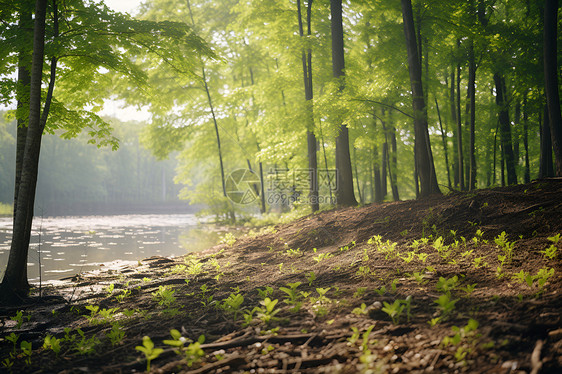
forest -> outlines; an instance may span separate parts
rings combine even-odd
[[[561,273],[562,139],[559,0],[398,0],[221,0],[145,0],[133,16],[111,10],[102,0],[0,1],[0,108],[0,202],[13,221],[8,259],[0,286],[0,369],[9,372],[219,372],[385,373],[390,372],[558,372],[562,366]],[[121,210],[121,203],[178,203],[177,198],[201,208],[199,213],[236,228],[206,251],[175,258],[156,256],[77,275],[46,287],[28,282],[28,259],[33,222],[45,201],[60,208],[72,203],[109,204]],[[104,116],[104,106],[118,101],[151,114],[144,122]]]

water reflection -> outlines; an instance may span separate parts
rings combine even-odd
[[[28,260],[28,275],[31,281],[36,283],[39,279],[38,266],[40,257],[43,281],[54,280],[74,275],[80,272],[97,269],[103,264],[117,260],[128,261],[137,261],[154,255],[169,256],[178,256],[208,248],[218,242],[221,233],[209,227],[201,228],[199,220],[192,214],[174,214],[168,215],[153,214],[149,215],[131,215],[35,218]],[[7,261],[10,247],[12,224],[11,218],[0,218],[0,271],[3,275]]]

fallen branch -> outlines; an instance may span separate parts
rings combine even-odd
[[[536,343],[536,344],[531,356],[531,360],[532,370],[530,374],[537,374],[539,373],[541,369],[543,364],[540,358],[541,354],[541,351],[544,344],[542,340],[539,339]]]

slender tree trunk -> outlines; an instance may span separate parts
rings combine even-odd
[[[25,297],[29,289],[29,284],[27,278],[27,269],[28,245],[25,245],[27,222],[29,211],[33,209],[35,186],[38,168],[42,132],[41,119],[41,85],[44,54],[45,28],[47,0],[36,0],[31,75],[29,105],[29,120],[22,166],[21,178],[17,195],[17,208],[15,215],[11,248],[7,266],[2,283],[1,295],[4,299],[13,296]]]
[[[468,97],[467,104],[470,108],[469,119],[470,139],[469,152],[469,159],[470,163],[468,189],[472,190],[476,189],[477,179],[475,140],[475,92],[476,70],[476,66],[474,54],[474,48],[473,41],[470,40],[468,55]]]
[[[443,148],[444,150],[444,154],[446,166],[448,185],[448,186],[451,190],[452,185],[451,184],[450,171],[449,162],[448,151],[447,140],[447,136],[444,130],[440,112],[439,105],[437,99],[437,97],[434,97],[436,106],[436,111],[437,111],[440,128],[441,135]]]
[[[418,175],[420,179],[420,197],[425,197],[431,194],[440,193],[433,164],[431,147],[429,140],[426,106],[423,93],[421,67],[416,40],[411,0],[401,0],[405,35],[408,55],[409,72],[413,99],[414,125],[416,155],[418,170]]]
[[[384,198],[383,198],[381,182],[381,169],[380,165],[378,148],[377,144],[374,144],[372,152],[374,160],[373,170],[374,172],[374,183],[375,197],[374,201],[377,203],[381,203]],[[375,118],[373,124],[376,131],[376,120]]]
[[[357,158],[356,149],[357,148],[353,147],[353,165],[355,178],[355,182],[357,187],[357,191],[359,199],[359,204],[364,204],[364,198],[362,193],[361,188],[359,177],[358,168],[357,164],[358,164]]]
[[[304,88],[307,111],[306,115],[307,141],[309,176],[309,200],[312,211],[314,212],[319,210],[319,200],[317,162],[317,141],[314,132],[313,97],[312,64],[312,56],[311,49],[309,46],[306,51],[302,50],[302,60],[303,70]],[[297,5],[299,32],[300,37],[304,39],[304,34],[301,10],[301,1],[297,0]],[[313,0],[309,0],[307,6],[307,35],[311,36],[311,9]]]
[[[523,105],[523,140],[525,155],[525,166],[524,179],[524,183],[530,183],[530,164],[529,160],[528,137],[528,117],[527,98],[525,94]]]
[[[512,185],[517,183],[517,179],[515,169],[515,164],[512,146],[511,132],[507,102],[506,99],[505,78],[498,73],[494,73],[494,79],[496,90],[496,103],[499,108],[500,134],[500,138],[502,147],[502,153],[504,157],[507,174],[507,184]]]
[[[336,138],[336,168],[339,178],[336,194],[337,206],[353,206],[357,204],[354,193],[352,170],[349,143],[348,126],[341,124],[339,134]],[[344,43],[342,17],[342,0],[330,0],[331,10],[332,55],[333,77],[342,79],[341,87],[343,90],[343,79],[345,75],[344,70],[345,66],[344,59]]]
[[[560,102],[558,82],[557,43],[557,32],[558,0],[546,0],[544,10],[544,68],[545,90],[547,101],[549,120],[549,124],[551,135],[552,145],[555,157],[555,165],[556,175],[562,177],[562,118],[560,106]]]
[[[455,187],[459,187],[459,175],[458,171],[459,167],[458,163],[459,159],[457,141],[457,137],[458,137],[455,133],[455,126],[457,123],[457,113],[455,95],[455,68],[456,67],[452,66],[451,71],[451,83],[449,101],[450,99],[451,122],[453,125],[453,164],[452,162],[454,185]]]
[[[392,155],[391,160],[392,162],[389,168],[391,187],[392,192],[394,201],[398,201],[400,200],[397,182],[397,148],[396,131],[394,127],[391,127],[391,141]]]
[[[457,161],[458,169],[458,174],[459,186],[461,190],[465,190],[464,171],[464,166],[463,143],[462,125],[461,112],[461,98],[460,94],[461,68],[459,63],[457,66],[456,96],[457,94],[457,116],[456,114],[457,122],[457,147],[458,163]]]
[[[550,177],[554,176],[552,150],[551,134],[549,125],[549,121],[548,108],[545,104],[544,109],[543,121],[541,125],[540,150],[540,159],[539,174],[539,178],[543,178]]]

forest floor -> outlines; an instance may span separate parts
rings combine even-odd
[[[253,233],[186,258],[148,258],[134,266],[83,274],[63,285],[43,289],[43,300],[34,298],[19,308],[0,307],[0,371],[22,373],[141,372],[147,370],[147,356],[153,373],[419,373],[423,372],[562,373],[562,239],[562,179],[536,181],[530,184],[436,196],[421,200],[397,202],[322,212]]]

